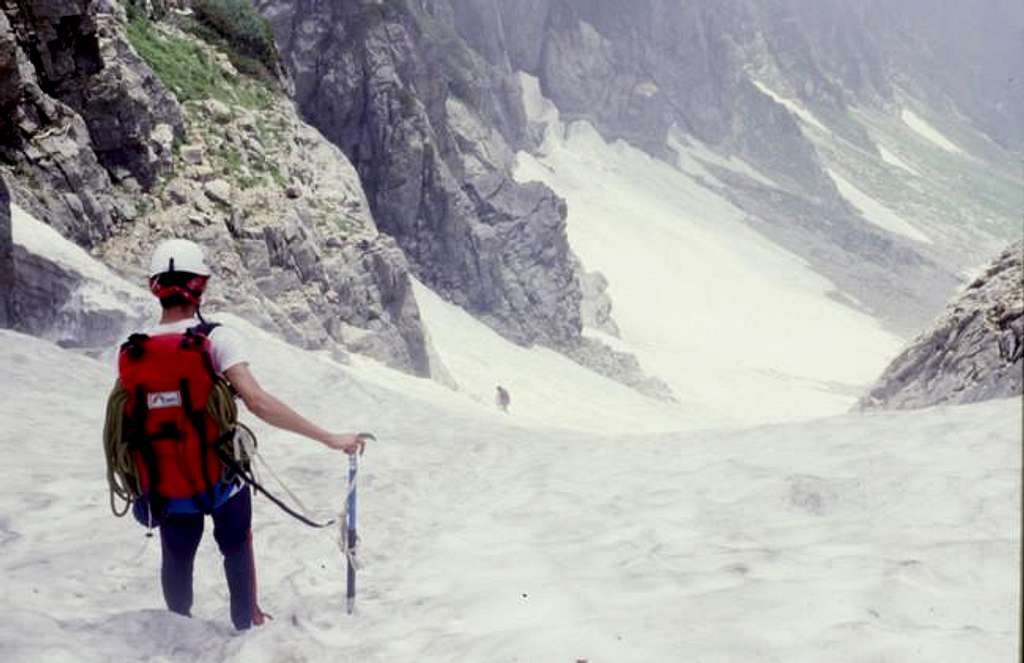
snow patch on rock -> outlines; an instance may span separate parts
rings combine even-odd
[[[902,109],[901,114],[901,118],[907,126],[920,136],[931,143],[949,152],[956,154],[963,154],[963,150],[951,141],[935,128],[922,118],[909,109]]]
[[[858,188],[848,180],[829,168],[828,173],[835,183],[841,195],[861,213],[866,220],[890,232],[924,243],[931,244],[932,240],[904,219],[897,213]]]

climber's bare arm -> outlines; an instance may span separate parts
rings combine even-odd
[[[332,449],[341,450],[351,454],[361,450],[365,443],[358,435],[349,433],[332,433],[320,427],[299,414],[286,404],[262,388],[250,371],[247,363],[240,363],[225,371],[225,375],[240,396],[246,407],[251,413],[272,426],[295,433],[320,442]]]

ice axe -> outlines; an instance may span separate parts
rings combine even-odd
[[[341,523],[343,548],[347,563],[347,576],[346,609],[348,614],[353,614],[356,592],[356,572],[358,568],[358,563],[356,556],[358,539],[357,530],[357,491],[358,457],[364,452],[361,447],[359,454],[354,453],[349,456],[348,478],[344,514],[344,518]],[[376,437],[369,433],[359,433],[358,437],[361,442],[376,441]]]

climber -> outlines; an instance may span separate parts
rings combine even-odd
[[[495,401],[497,406],[504,412],[508,412],[510,404],[510,394],[502,385],[497,385]]]
[[[124,437],[131,440],[139,487],[133,513],[136,518],[159,528],[162,552],[161,583],[168,610],[188,617],[193,603],[193,566],[207,514],[213,518],[214,537],[223,556],[233,625],[240,631],[262,623],[264,616],[257,604],[255,567],[252,549],[250,488],[223,462],[214,447],[224,439],[206,406],[212,390],[225,378],[253,415],[274,426],[318,441],[330,448],[351,454],[362,451],[366,440],[353,433],[332,433],[316,425],[263,389],[250,371],[248,351],[242,337],[233,329],[205,321],[200,313],[201,298],[211,274],[201,248],[188,240],[172,239],[158,244],[151,259],[149,286],[163,308],[160,322],[143,334],[133,334],[119,352],[119,385],[126,395]]]

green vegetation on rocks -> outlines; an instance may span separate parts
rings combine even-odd
[[[271,105],[273,94],[266,81],[231,74],[230,70],[219,63],[211,50],[189,39],[160,30],[152,23],[142,18],[129,22],[126,33],[136,51],[149,65],[160,79],[175,95],[182,102],[195,100],[214,99],[229,104],[236,104],[252,109],[261,109]]]
[[[227,41],[234,50],[243,55],[256,59],[272,71],[278,64],[279,56],[275,43],[273,33],[268,21],[257,13],[249,0],[197,0],[192,7],[200,24],[211,29]]]

